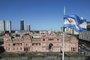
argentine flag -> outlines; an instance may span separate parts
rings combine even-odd
[[[76,15],[71,15],[69,16],[65,15],[64,18],[64,27],[67,27],[72,28],[77,32],[83,32],[87,31],[87,23],[85,19],[82,19],[80,18]]]

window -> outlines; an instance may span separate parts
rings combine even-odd
[[[76,51],[76,48],[73,48],[73,51]]]
[[[37,45],[37,46],[42,44],[40,43],[32,43],[32,46]]]
[[[20,47],[20,50],[22,50],[22,47]]]
[[[17,49],[18,51],[18,48]]]
[[[72,47],[71,50],[72,51],[76,51],[76,48]]]
[[[42,40],[45,41],[45,39]]]
[[[7,49],[10,50],[10,48]]]
[[[38,43],[35,44],[38,45]]]
[[[28,46],[28,44],[25,45]]]
[[[7,45],[10,46],[10,44]]]
[[[41,45],[41,43],[38,44]]]
[[[47,40],[55,40],[51,38],[50,38]]]
[[[57,40],[59,40],[58,38]]]
[[[12,45],[15,46],[15,44]]]
[[[26,52],[30,50],[28,48],[24,48],[24,52],[25,50]]]
[[[34,44],[35,43],[32,43],[32,47]]]

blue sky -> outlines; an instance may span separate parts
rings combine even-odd
[[[50,29],[55,30],[60,30],[60,27],[63,26],[63,15],[64,17],[63,12],[64,6],[66,6],[66,14],[68,15],[75,14],[81,17],[83,17],[89,21],[90,21],[90,0],[0,0],[0,20],[11,20],[12,22],[12,29],[21,29],[19,28],[20,26],[20,20],[23,19],[24,19],[25,23],[25,27],[29,24],[31,25],[31,29],[34,30],[46,30]]]

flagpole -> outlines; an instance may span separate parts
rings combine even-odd
[[[64,15],[66,15],[66,7],[64,5]]]
[[[63,30],[63,36],[62,47],[62,60],[64,60],[64,43],[65,37],[64,28]],[[64,15],[66,15],[66,9],[64,5]]]
[[[64,33],[63,31],[63,36],[62,47],[62,60],[64,60],[64,42],[65,38],[64,40],[65,36],[64,38]]]

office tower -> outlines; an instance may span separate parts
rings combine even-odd
[[[87,22],[87,30],[90,31],[90,22]]]
[[[20,30],[24,30],[24,20],[21,20],[20,23]]]
[[[4,21],[2,20],[0,20],[0,32],[4,31]]]
[[[83,32],[79,34],[79,39],[80,39],[90,42],[90,31],[86,31],[88,32]]]
[[[11,21],[7,20],[9,21],[5,21],[5,31],[7,31],[11,32]]]
[[[30,31],[30,25],[27,25],[27,31]]]

